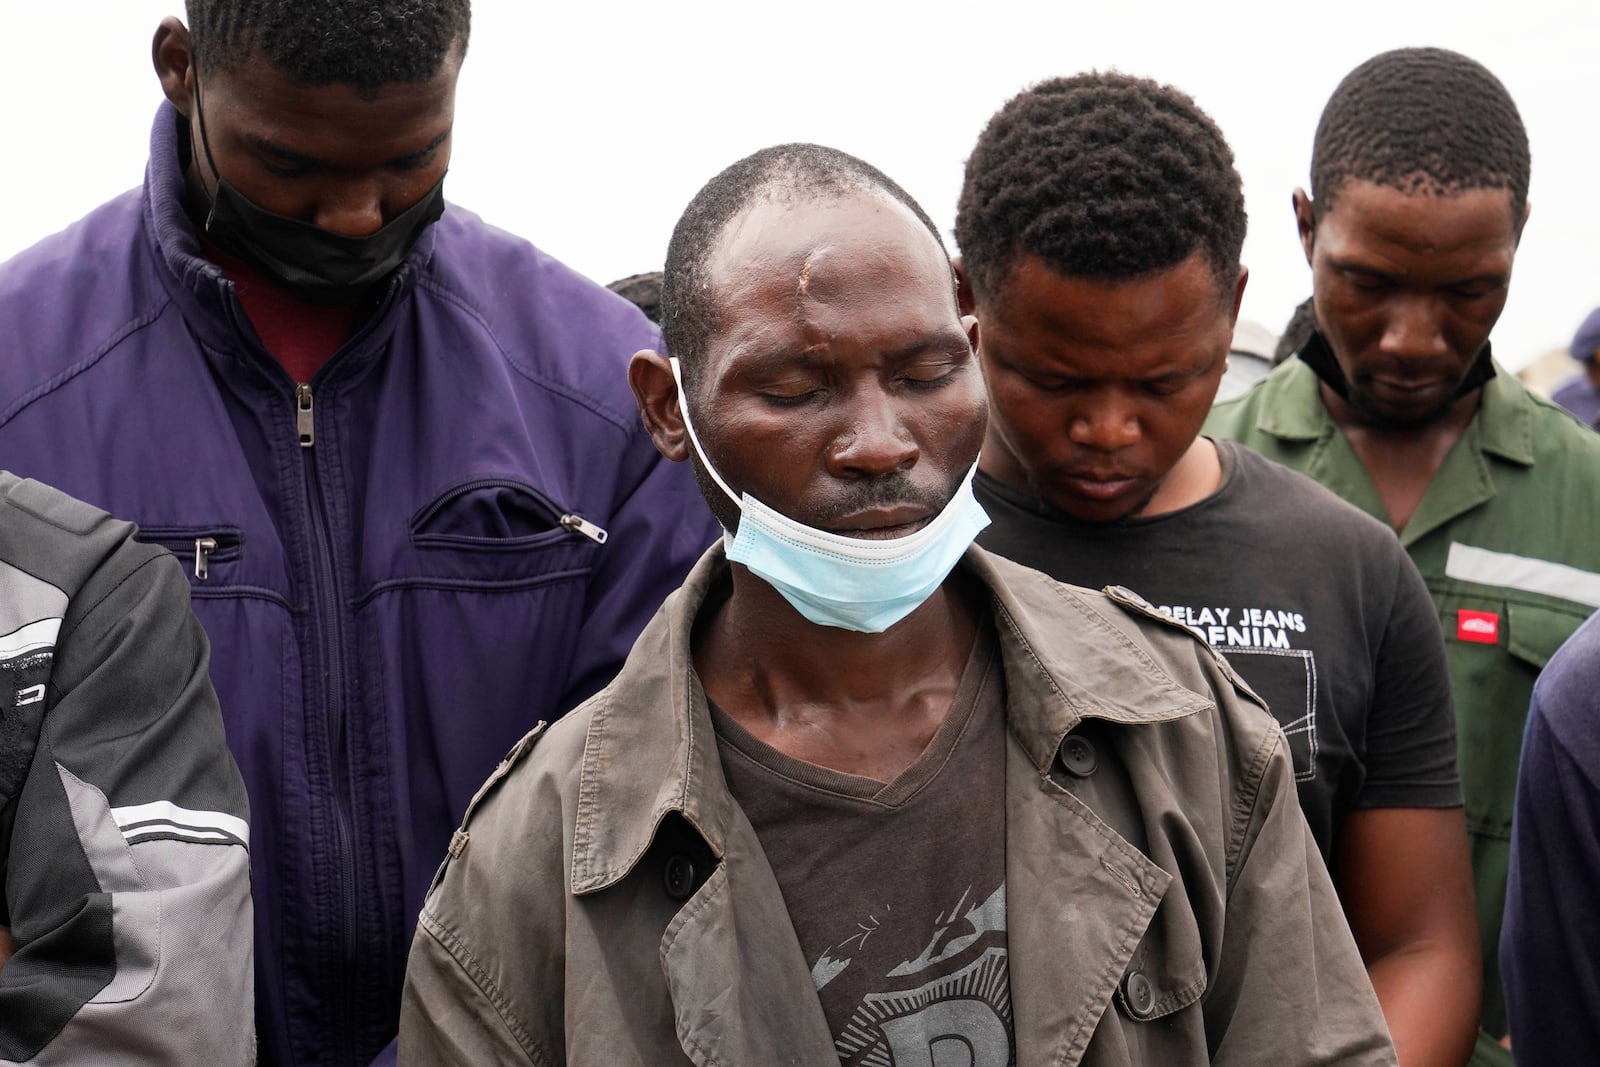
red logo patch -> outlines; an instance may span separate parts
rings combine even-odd
[[[1458,623],[1457,638],[1462,641],[1491,644],[1498,643],[1498,631],[1499,617],[1497,613],[1461,609],[1458,613]]]

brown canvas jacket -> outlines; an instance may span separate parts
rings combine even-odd
[[[1292,772],[1277,724],[1216,652],[1127,592],[1076,590],[973,547],[961,564],[991,589],[1007,690],[1006,859],[1010,977],[1018,1065],[1392,1064],[1395,1058],[1376,999],[1296,800]],[[753,830],[729,792],[688,644],[695,613],[729,566],[714,547],[643,633],[616,681],[568,717],[523,739],[475,798],[425,904],[409,962],[399,1036],[401,1064],[757,1067],[838,1064],[839,1058],[776,882]]]

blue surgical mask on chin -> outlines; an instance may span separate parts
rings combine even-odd
[[[905,537],[889,540],[853,538],[806,526],[774,510],[747,493],[735,494],[715,469],[700,444],[689,414],[681,367],[675,356],[670,361],[679,394],[679,405],[690,441],[710,477],[742,513],[737,533],[725,536],[727,558],[743,565],[778,591],[801,615],[815,624],[868,633],[883,632],[916,609],[939,587],[972,542],[991,521],[972,492],[976,463],[940,514],[925,527]]]

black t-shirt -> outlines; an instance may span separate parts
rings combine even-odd
[[[1449,680],[1440,624],[1424,583],[1391,530],[1309,479],[1230,442],[1216,442],[1224,474],[1219,490],[1204,501],[1172,513],[1101,523],[1081,522],[979,473],[974,489],[994,522],[978,537],[981,546],[1072,584],[1094,588],[1120,584],[1137,592],[1214,644],[1273,711],[1287,736],[1302,807],[1325,860],[1332,862],[1332,840],[1346,812],[1366,808],[1437,808],[1461,805]]]
[[[795,760],[761,742],[713,704],[711,711],[729,787],[754,828],[773,871],[814,980],[843,1067],[951,1063],[1004,1067],[1014,1063],[1005,898],[1005,750],[1004,679],[993,625],[986,620],[943,724],[915,762],[888,784]]]

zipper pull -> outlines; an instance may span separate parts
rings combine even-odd
[[[300,446],[305,449],[314,446],[313,394],[309,383],[299,383],[295,392],[297,428]]]
[[[217,550],[217,541],[211,537],[200,537],[195,540],[195,551],[194,574],[197,579],[205,581],[208,577],[208,561],[210,554]]]
[[[604,544],[608,538],[608,532],[602,528],[575,514],[563,514],[559,520],[559,524],[564,528],[581,534],[599,544]]]

